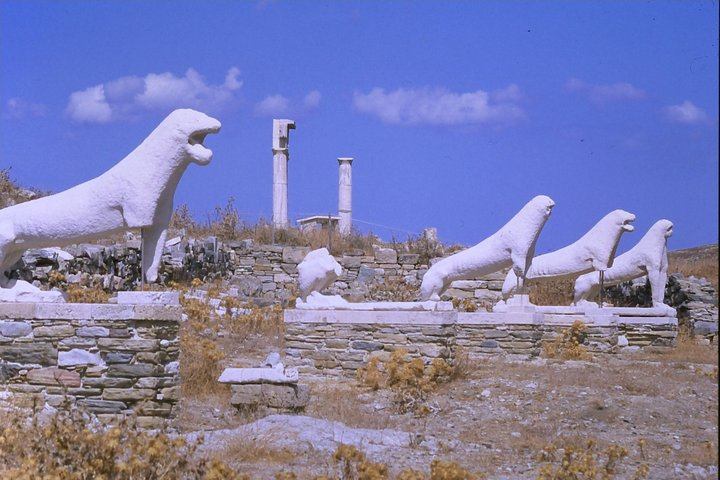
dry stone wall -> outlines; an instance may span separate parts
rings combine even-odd
[[[427,364],[437,357],[452,361],[460,351],[472,358],[490,355],[505,354],[536,356],[541,354],[544,342],[552,342],[578,319],[583,320],[588,328],[584,334],[583,345],[588,352],[613,354],[643,349],[666,350],[674,346],[677,333],[677,321],[669,317],[625,318],[612,315],[589,317],[582,315],[544,315],[540,313],[514,314],[510,315],[487,313],[435,312],[346,311],[338,310],[285,310],[285,352],[287,365],[297,366],[300,373],[327,376],[353,376],[374,356],[386,361],[392,352],[400,348],[407,350],[410,356],[422,358]]]
[[[223,278],[235,287],[238,296],[269,301],[287,301],[295,295],[297,282],[297,266],[309,251],[309,247],[270,245],[255,245],[250,240],[222,242],[212,237],[201,240],[182,240],[178,237],[167,241],[163,257],[160,276],[162,282]],[[61,288],[76,284],[95,286],[109,291],[130,290],[139,287],[140,269],[140,240],[133,239],[108,246],[85,244],[71,246],[62,250],[54,249],[29,250],[16,265],[16,276],[40,286],[54,284],[50,273],[54,270],[62,274]],[[408,300],[414,299],[421,280],[428,267],[427,262],[423,263],[419,254],[398,252],[391,248],[377,247],[371,256],[360,250],[352,250],[335,257],[343,267],[343,275],[328,289],[329,293],[342,295],[352,301],[383,300],[387,290]],[[489,306],[500,298],[500,292],[504,275],[497,273],[476,280],[454,282],[445,295],[445,299],[470,298],[481,306]]]
[[[69,304],[0,303],[0,397],[11,397],[56,407],[68,401],[77,404],[98,415],[101,420],[109,420],[120,414],[136,414],[140,426],[158,427],[175,414],[175,405],[179,397],[179,324],[182,314],[181,305]]]

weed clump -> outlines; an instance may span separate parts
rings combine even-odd
[[[546,357],[551,358],[557,358],[567,360],[580,360],[590,358],[590,355],[583,345],[586,342],[588,326],[580,320],[576,320],[569,328],[562,330],[561,335],[557,336],[554,340],[543,344],[543,352]]]
[[[209,304],[199,299],[191,298],[181,295],[180,302],[188,319],[182,324],[180,334],[181,351],[180,368],[181,383],[183,394],[190,396],[202,396],[222,392],[226,387],[216,382],[223,370],[222,362],[226,356],[216,342],[219,325],[211,320],[211,308]]]
[[[383,363],[376,357],[369,360],[367,366],[358,370],[358,380],[360,384],[375,390],[382,388],[388,388],[393,394],[393,402],[399,413],[412,412],[419,415],[425,415],[431,411],[426,402],[429,395],[439,384],[447,382],[454,377],[456,369],[442,358],[433,359],[430,365],[426,365],[421,357],[410,358],[406,349],[398,349],[391,354],[389,361]]]
[[[345,480],[390,480],[389,468],[386,464],[370,462],[364,453],[352,445],[340,444],[333,455],[333,461],[340,467],[340,474],[338,478]],[[398,480],[480,480],[480,476],[469,471],[452,462],[436,459],[431,462],[429,477],[415,469],[404,469],[394,477]],[[318,480],[325,477],[317,477]]]
[[[411,285],[402,280],[392,280],[388,279],[381,283],[375,283],[371,284],[368,294],[370,301],[396,301],[400,302],[411,301],[418,297],[417,287]]]
[[[27,480],[42,478],[85,479],[110,479],[127,480],[141,478],[208,479],[239,479],[222,461],[199,459],[195,455],[198,443],[189,443],[182,437],[172,438],[163,433],[151,433],[141,430],[128,418],[108,427],[101,427],[93,423],[91,417],[78,410],[62,409],[42,423],[36,413],[29,421],[18,414],[0,425],[0,478]]]
[[[99,288],[87,287],[82,287],[74,284],[67,289],[68,299],[68,303],[107,303],[111,295]]]
[[[538,456],[538,461],[542,462],[537,478],[539,480],[593,480],[597,478],[606,479],[614,478],[621,462],[628,454],[627,448],[612,444],[602,451],[598,451],[594,440],[588,440],[583,446],[569,445],[562,448],[552,445],[542,449]],[[636,473],[635,478],[644,478],[647,472],[647,466],[642,464]]]

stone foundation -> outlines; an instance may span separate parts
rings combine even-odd
[[[578,319],[587,325],[585,348],[592,353],[618,353],[643,349],[667,349],[674,346],[677,330],[677,319],[669,316],[658,316],[654,309],[607,309],[597,310],[595,314],[526,312],[512,313],[419,312],[359,311],[333,310],[327,311],[285,310],[286,363],[297,367],[301,374],[341,376],[353,376],[372,357],[388,358],[391,352],[400,348],[406,349],[410,356],[423,358],[427,363],[436,358],[452,359],[460,349],[471,358],[500,354],[518,354],[536,356],[542,352],[543,343],[553,340]],[[622,313],[630,313],[635,316],[627,316]]]
[[[109,420],[120,414],[136,414],[140,426],[158,427],[175,414],[175,405],[179,397],[179,322],[183,313],[175,293],[174,304],[123,304],[122,294],[118,304],[54,304],[0,303],[0,395],[15,400],[58,406],[68,400],[98,415],[101,420]]]

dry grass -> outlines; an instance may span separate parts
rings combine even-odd
[[[0,423],[0,479],[28,480],[41,478],[84,479],[110,479],[127,480],[139,478],[208,479],[234,479],[238,477],[222,462],[197,458],[195,454],[197,444],[187,442],[182,438],[171,438],[163,433],[150,433],[140,430],[131,419],[124,419],[106,429],[93,424],[92,417],[78,410],[73,410],[67,406],[44,422],[37,412],[28,418],[23,415],[2,415]]]
[[[10,168],[0,168],[0,208],[5,208],[5,207],[30,200],[30,199],[48,195],[50,192],[45,192],[35,189],[25,189],[20,186],[15,179],[12,178]],[[28,196],[27,191],[31,192],[33,195]]]
[[[373,282],[370,286],[368,293],[368,301],[374,301],[378,302],[383,301],[404,302],[416,300],[419,296],[418,286],[411,285],[402,280],[394,280],[386,279],[383,283]]]
[[[207,216],[206,222],[197,221],[191,213],[187,205],[180,205],[174,212],[171,221],[171,228],[178,230],[184,230],[189,237],[199,238],[210,236],[215,236],[222,240],[230,240],[249,239],[258,244],[265,245],[273,243],[279,245],[304,246],[313,248],[330,247],[331,253],[335,255],[352,250],[361,250],[367,255],[371,255],[373,251],[372,245],[379,242],[373,234],[363,235],[353,231],[350,235],[340,235],[334,231],[330,236],[326,230],[314,231],[302,231],[293,227],[285,229],[273,229],[271,223],[262,218],[254,225],[243,222],[234,204],[234,200],[231,196],[223,207],[215,207],[213,214]]]
[[[181,295],[181,303],[188,318],[181,326],[180,335],[180,366],[181,386],[184,395],[191,397],[202,397],[217,394],[227,394],[228,387],[216,382],[223,370],[222,362],[225,358],[225,354],[220,348],[217,341],[217,334],[219,330],[219,323],[213,320],[210,305],[202,300],[191,298]]]
[[[68,303],[107,303],[111,295],[103,290],[98,288],[86,287],[72,285],[67,289],[68,299]]]
[[[254,304],[244,303],[239,302],[235,297],[226,296],[222,300],[222,305],[225,309],[225,313],[222,319],[224,329],[239,339],[243,340],[251,336],[262,337],[273,339],[279,339],[283,337],[284,331],[283,307],[279,305],[274,305],[265,307],[261,307]]]
[[[574,283],[574,279],[542,280],[528,280],[527,285],[529,292],[530,302],[537,305],[570,305],[573,301]]]
[[[718,291],[719,264],[718,247],[717,243],[709,245],[682,250],[668,252],[669,272],[673,273],[678,272],[687,277],[694,276],[697,278],[704,278],[711,282],[714,289]]]
[[[393,419],[374,410],[371,405],[365,403],[364,390],[353,384],[346,382],[340,382],[334,383],[324,382],[313,385],[310,403],[306,409],[307,415],[331,421],[339,421],[351,427],[373,429],[391,428],[398,426]]]
[[[238,441],[226,445],[220,450],[214,453],[219,458],[231,459],[233,465],[251,464],[260,463],[278,465],[285,465],[294,461],[298,457],[296,453],[287,448],[279,448],[275,446],[277,440],[285,438],[286,434],[280,430],[273,431],[264,431],[245,437]]]
[[[678,335],[676,347],[668,351],[659,352],[639,353],[636,357],[663,362],[675,362],[712,365],[717,367],[719,359],[717,345],[707,344],[701,338],[697,338],[682,330]]]
[[[394,405],[399,413],[412,412],[419,415],[425,415],[431,412],[426,402],[430,393],[443,383],[450,381],[456,374],[453,367],[441,358],[436,358],[426,366],[422,358],[409,358],[407,350],[401,348],[392,352],[387,362],[380,362],[377,356],[372,358],[365,367],[358,369],[358,383],[374,390],[385,388],[392,392]]]

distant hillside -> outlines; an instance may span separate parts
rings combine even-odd
[[[678,272],[686,276],[694,276],[700,278],[705,278],[712,283],[716,291],[718,290],[719,264],[719,249],[718,244],[711,244],[702,246],[668,252],[669,264],[669,269],[670,273]]]
[[[11,177],[9,168],[0,168],[0,208],[3,208],[27,201],[42,195],[42,193],[36,191],[25,189],[18,185],[16,181]]]

